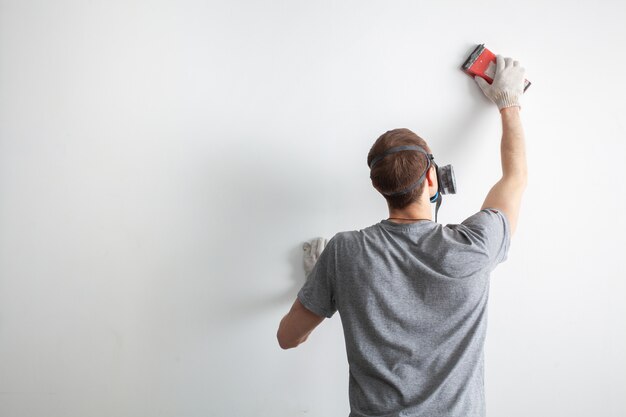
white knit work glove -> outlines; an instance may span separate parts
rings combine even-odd
[[[323,251],[328,241],[325,238],[319,237],[304,243],[303,246],[304,253],[303,260],[303,264],[305,272],[305,276],[307,277],[313,269],[319,257]]]
[[[491,85],[484,79],[478,76],[473,77],[486,96],[496,104],[499,110],[508,107],[517,106],[521,108],[520,99],[524,91],[524,81],[525,69],[521,67],[518,61],[515,61],[511,58],[505,58],[500,55],[496,55],[496,65],[495,74]]]

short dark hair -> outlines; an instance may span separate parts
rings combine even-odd
[[[387,201],[390,208],[397,209],[403,209],[419,199],[425,187],[426,180],[413,190],[405,194],[394,196],[387,196],[382,193],[391,193],[403,190],[418,180],[428,164],[426,155],[422,153],[413,151],[404,151],[391,154],[376,163],[371,170],[371,181],[375,189],[380,192]],[[368,152],[367,162],[369,166],[373,158],[391,148],[396,146],[409,145],[416,145],[422,147],[427,153],[432,153],[426,141],[410,130],[405,128],[399,128],[388,131],[379,137]]]

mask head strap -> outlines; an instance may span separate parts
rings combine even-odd
[[[417,151],[426,155],[427,159],[427,166],[425,170],[416,182],[411,185],[403,190],[397,192],[389,193],[383,193],[384,195],[389,196],[395,196],[405,194],[411,191],[421,184],[425,178],[425,176],[434,160],[433,155],[428,153],[422,147],[414,145],[405,145],[390,148],[381,154],[372,159],[369,165],[370,169],[371,169],[381,160],[390,154],[396,153],[401,151],[410,150]],[[372,178],[372,174],[370,172],[370,178]]]
[[[435,196],[434,194],[431,198],[430,196],[430,202],[433,203],[434,203],[441,199],[441,195],[439,191],[437,189]]]
[[[441,205],[442,201],[442,195],[438,190],[434,196],[430,198],[430,202],[432,203],[436,203],[435,214],[435,222],[437,222],[438,215],[438,211]]]

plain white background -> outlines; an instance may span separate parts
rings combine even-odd
[[[457,224],[477,210],[500,173],[498,111],[459,68],[477,42],[521,62],[533,84],[522,99],[530,179],[508,260],[493,272],[485,359],[488,416],[618,417],[626,414],[625,202],[626,92],[624,55],[626,3],[619,1],[275,1],[1,1],[0,6],[0,413],[3,417],[168,416],[344,416],[348,414],[348,371],[339,314],[323,323],[302,347],[281,351],[275,339],[277,327],[304,281],[301,244],[310,238],[361,229],[388,217],[385,201],[371,186],[365,157],[376,138],[387,130],[407,126],[428,141],[439,164],[454,164],[459,194],[445,198],[438,221]]]

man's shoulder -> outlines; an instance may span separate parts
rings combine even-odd
[[[506,226],[507,219],[500,210],[491,208],[484,208],[474,213],[459,223],[448,224],[444,227],[444,231],[454,231],[470,229],[481,229]]]
[[[344,231],[339,231],[330,239],[329,243],[332,242],[336,246],[342,246],[350,242],[354,242],[359,232],[355,230],[346,230]]]
[[[365,240],[366,236],[371,236],[375,231],[376,225],[372,225],[363,229],[353,230],[345,230],[337,232],[330,240],[335,247],[343,248],[350,247],[354,247],[354,245],[357,245]]]
[[[447,240],[462,244],[471,249],[472,252],[480,254],[491,263],[495,259],[496,264],[505,260],[510,241],[510,232],[507,218],[502,211],[492,208],[484,208],[470,216],[458,224],[453,224],[447,225],[444,229]]]
[[[339,242],[346,241],[362,240],[364,236],[370,235],[376,233],[379,228],[379,223],[365,227],[361,229],[349,230],[340,231],[336,233],[332,238]]]

